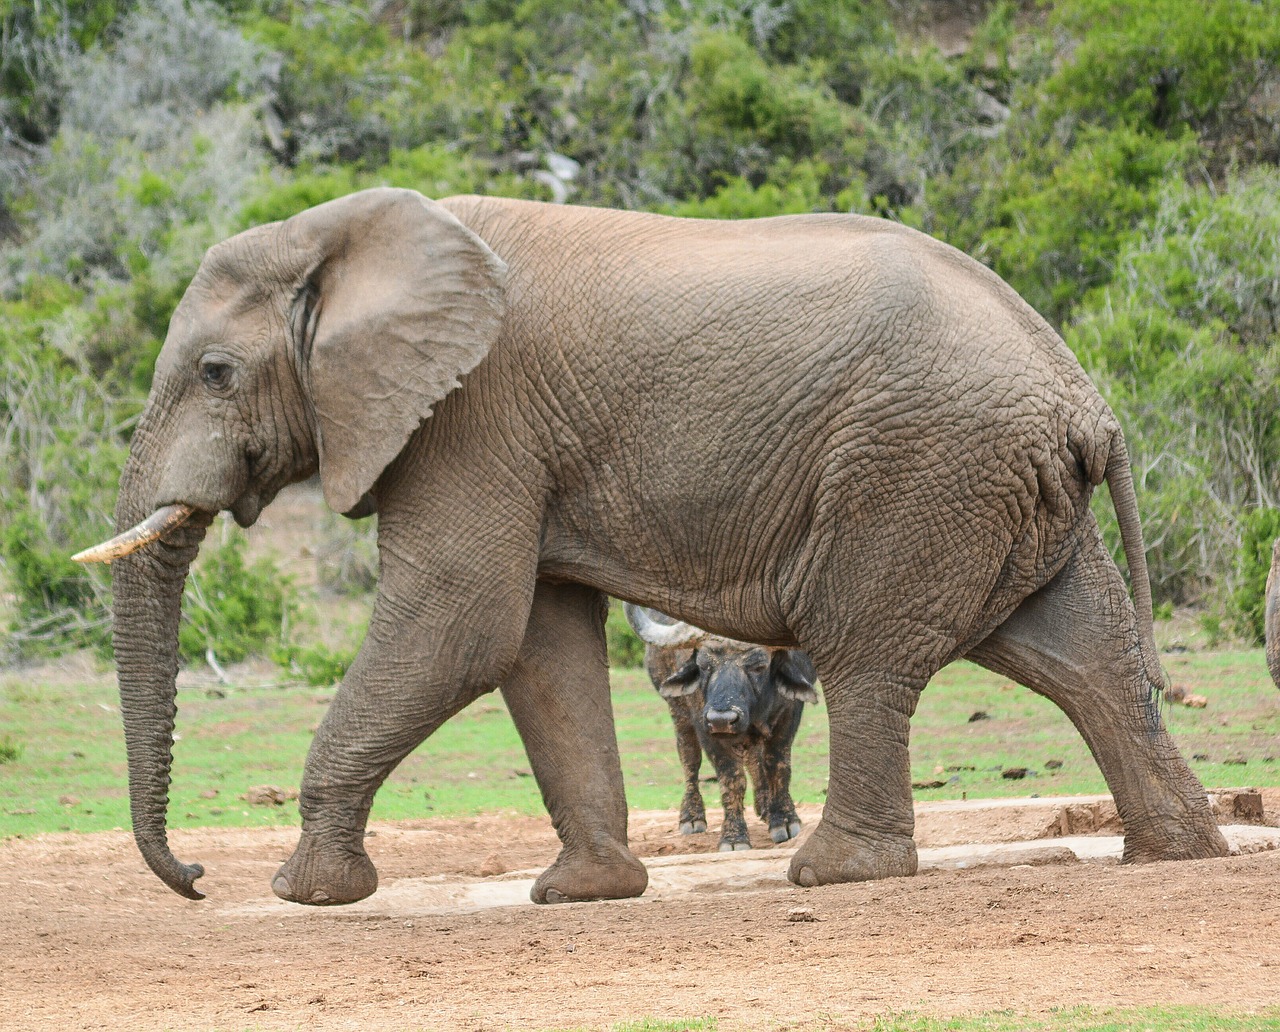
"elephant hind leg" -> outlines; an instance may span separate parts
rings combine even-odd
[[[825,884],[915,875],[917,866],[908,748],[909,722],[926,679],[864,670],[859,663],[819,663],[829,714],[830,757],[828,794],[820,823],[792,859],[787,877],[805,888]]]
[[[1186,764],[1164,726],[1158,707],[1158,686],[1152,685],[1145,666],[1137,619],[1126,587],[1091,518],[1071,559],[1052,581],[1027,599],[996,630],[968,653],[969,659],[1017,681],[1051,700],[1070,718],[1090,748],[1114,796],[1125,831],[1124,862],[1223,856],[1228,849],[1211,815],[1205,791]]]
[[[517,727],[562,846],[560,856],[536,881],[530,896],[537,904],[640,896],[647,884],[647,871],[627,847],[627,809],[611,704],[604,629],[606,598],[597,591],[578,586],[537,583],[529,623],[515,664],[501,690]]]

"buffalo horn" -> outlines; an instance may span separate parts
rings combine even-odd
[[[650,610],[624,602],[624,611],[628,621],[635,632],[646,643],[661,647],[688,646],[695,644],[707,636],[707,632],[683,621],[665,622],[671,618],[664,617],[663,623],[655,619]]]

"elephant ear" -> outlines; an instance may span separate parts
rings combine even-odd
[[[437,403],[480,362],[498,336],[504,312],[505,264],[472,232],[445,209],[412,190],[381,188],[356,193],[302,212],[282,224],[291,245],[307,262],[289,317],[316,420],[321,481],[327,504],[339,513],[352,512]]]

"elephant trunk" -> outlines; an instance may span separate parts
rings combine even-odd
[[[151,870],[174,891],[192,900],[204,897],[192,884],[204,873],[201,865],[180,863],[167,844],[167,815],[174,726],[179,622],[185,577],[214,514],[197,511],[182,524],[141,550],[116,558],[112,566],[114,602],[114,647],[127,752],[132,823],[136,843]],[[148,517],[153,495],[139,453],[146,448],[141,430],[136,436],[122,478],[116,514],[118,532],[136,527]]]
[[[1280,596],[1280,538],[1273,544],[1273,553],[1265,591],[1265,642],[1267,663],[1273,682],[1280,688]]]

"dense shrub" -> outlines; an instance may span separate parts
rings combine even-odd
[[[13,598],[11,624],[5,650],[12,656],[30,656],[77,646],[104,645],[109,635],[109,591],[103,571],[70,562],[69,554],[109,535],[116,480],[125,449],[119,430],[123,412],[90,373],[71,367],[49,344],[46,337],[64,327],[46,324],[30,305],[0,305],[0,351],[5,367],[0,406],[5,431],[0,441],[0,557]]]
[[[1059,128],[1104,124],[1179,136],[1188,127],[1200,135],[1229,144],[1223,159],[1242,146],[1262,149],[1257,157],[1272,161],[1277,157],[1276,114],[1258,102],[1268,89],[1280,85],[1280,6],[1273,0],[1203,0],[1194,4],[1177,0],[1061,0],[1053,5],[1052,22],[1074,38],[1071,56],[1047,82],[1044,119],[1068,124]]]
[[[1232,595],[1238,575],[1243,530],[1251,509],[1280,506],[1280,355],[1275,346],[1280,324],[1280,288],[1273,270],[1280,266],[1280,176],[1273,170],[1259,170],[1215,188],[1172,181],[1162,190],[1156,210],[1118,255],[1114,281],[1091,294],[1066,329],[1067,340],[1106,390],[1129,434],[1157,593],[1181,602],[1198,599],[1211,589],[1223,600]]]
[[[1251,509],[1242,522],[1242,538],[1237,573],[1237,584],[1231,598],[1230,614],[1233,618],[1234,629],[1238,637],[1252,644],[1262,644],[1264,639],[1266,606],[1265,589],[1270,567],[1273,543],[1280,535],[1280,508]]]
[[[606,636],[609,662],[611,666],[623,668],[638,668],[644,665],[645,646],[632,629],[626,619],[621,602],[611,599],[606,622]]]
[[[210,539],[222,530],[222,541],[207,540],[188,576],[185,587],[178,652],[188,662],[203,662],[210,652],[218,663],[235,662],[253,655],[269,655],[289,639],[290,621],[296,618],[298,603],[291,579],[281,573],[273,561],[263,558],[250,561],[246,556],[246,538],[226,520],[211,529]]]

